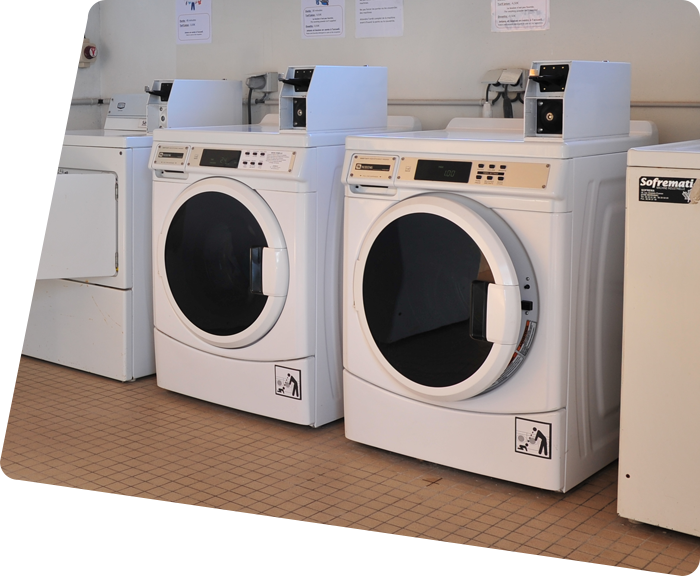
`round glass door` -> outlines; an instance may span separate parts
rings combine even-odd
[[[397,203],[378,218],[364,240],[355,270],[354,297],[365,336],[380,363],[402,384],[421,395],[443,400],[458,400],[473,397],[499,384],[513,372],[527,352],[521,343],[531,343],[537,312],[536,286],[532,269],[524,249],[514,232],[495,212],[469,199],[457,195],[436,193],[417,196]],[[523,337],[529,329],[529,340]],[[519,354],[518,364],[512,364]]]
[[[458,226],[452,222],[434,214],[416,213],[398,218],[384,228],[372,245],[364,268],[363,291],[364,310],[371,334],[381,353],[395,370],[410,380],[426,387],[445,387],[457,384],[471,377],[482,365],[491,351],[493,343],[472,337],[472,285],[475,281],[494,282],[491,270],[476,242]]]
[[[188,328],[205,341],[217,346],[233,348],[248,345],[267,333],[281,313],[287,291],[289,270],[285,244],[281,229],[271,209],[256,192],[239,182],[222,178],[210,178],[201,181],[187,189],[172,205],[165,222],[159,248],[159,267],[169,299],[178,315]]]
[[[251,249],[267,246],[265,235],[252,213],[237,199],[219,192],[205,192],[188,199],[176,212],[168,230],[165,242],[165,270],[173,297],[183,314],[200,330],[216,336],[229,336],[241,333],[253,324],[265,307],[267,296],[253,291],[251,281]]]

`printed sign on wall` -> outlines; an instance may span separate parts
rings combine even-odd
[[[549,30],[550,0],[492,0],[492,32],[531,31]]]
[[[341,38],[345,38],[345,0],[301,0],[302,18],[302,38],[306,39],[317,38],[326,38],[330,37]]]
[[[403,36],[403,0],[356,0],[356,19],[355,38],[381,37],[392,37]]]
[[[212,36],[211,31],[211,0],[176,0],[177,32],[177,44],[192,44],[211,43]]]

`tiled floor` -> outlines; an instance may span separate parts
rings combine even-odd
[[[673,574],[690,574],[700,563],[700,539],[645,525],[635,525],[616,516],[617,465],[612,464],[567,494],[552,493],[450,469],[350,442],[344,437],[342,420],[315,430],[251,415],[182,396],[157,388],[155,376],[124,384],[25,357],[21,362],[1,462],[3,472],[12,478],[315,522],[579,560]]]

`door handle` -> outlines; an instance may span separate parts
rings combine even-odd
[[[262,271],[263,247],[250,247],[250,293],[257,295],[262,295],[263,293]]]
[[[472,282],[471,287],[470,318],[470,334],[471,338],[481,341],[488,341],[486,336],[487,330],[488,290],[489,282],[476,280]]]
[[[286,249],[275,249],[264,247],[250,247],[250,292],[257,295],[276,296],[286,296],[289,283],[289,263]]]
[[[520,324],[522,305],[518,286],[505,286],[483,281],[472,281],[470,335],[473,339],[501,344],[516,344],[518,339]]]

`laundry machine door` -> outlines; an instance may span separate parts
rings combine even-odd
[[[37,276],[37,280],[69,278],[101,278],[114,276],[118,273],[117,190],[117,180],[114,173],[82,170],[62,170],[57,174]]]
[[[289,264],[286,243],[280,226],[271,208],[257,192],[240,182],[226,178],[213,177],[201,180],[184,190],[170,208],[159,237],[157,259],[158,271],[171,305],[183,323],[204,342],[223,348],[239,348],[256,342],[273,327],[283,309],[289,284]]]
[[[421,395],[444,401],[462,400],[487,391],[505,382],[524,361],[534,336],[538,311],[537,289],[533,270],[524,248],[511,228],[492,210],[470,199],[453,194],[434,193],[417,196],[397,203],[379,217],[364,240],[355,267],[353,288],[354,301],[367,342],[382,365],[398,382]]]

